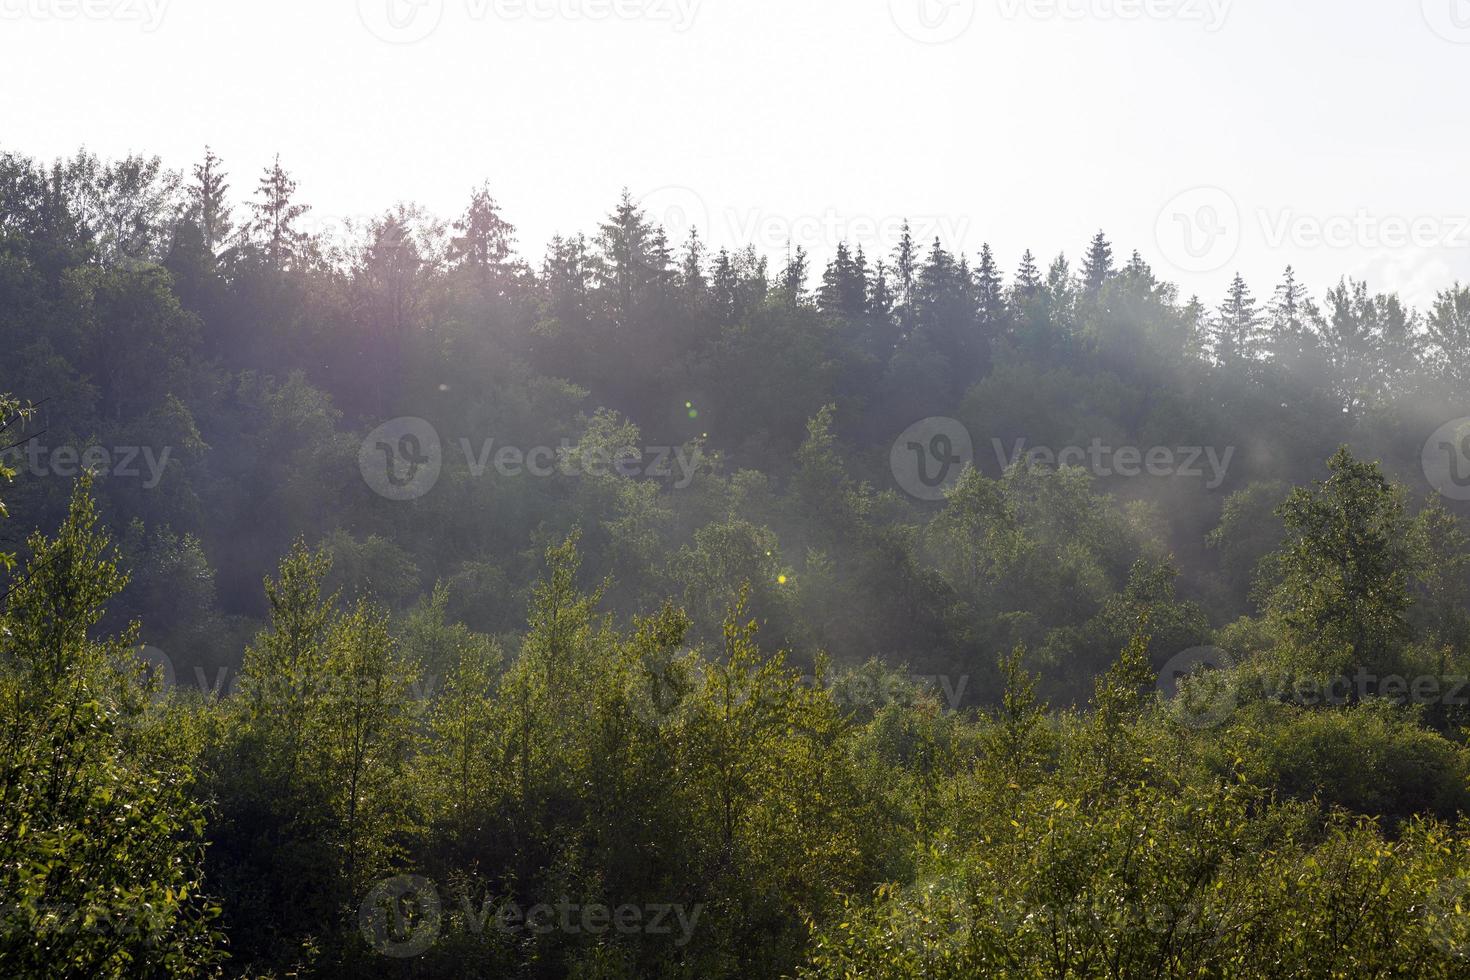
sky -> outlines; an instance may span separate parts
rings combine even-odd
[[[1318,295],[1345,274],[1423,306],[1455,279],[1470,280],[1470,132],[1463,100],[1470,89],[1470,0],[466,0],[0,0],[0,148],[48,159],[86,147],[106,157],[143,151],[185,170],[209,143],[224,160],[238,200],[278,152],[321,228],[410,201],[448,218],[462,209],[473,187],[487,181],[534,263],[553,234],[591,233],[625,187],[680,241],[692,225],[715,247],[754,244],[780,266],[789,238],[822,262],[842,239],[886,256],[905,217],[918,234],[973,257],[987,241],[1009,274],[1023,250],[1078,259],[1090,235],[1104,229],[1120,261],[1136,248],[1161,276],[1214,305],[1237,270],[1264,299],[1290,263]]]

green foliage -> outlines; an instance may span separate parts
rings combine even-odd
[[[113,565],[108,541],[98,528],[85,481],[74,493],[68,517],[54,538],[32,537],[31,557],[0,621],[0,889],[4,904],[0,935],[0,970],[9,976],[210,976],[221,958],[222,938],[214,922],[219,909],[205,894],[203,870],[205,809],[198,796],[193,769],[153,722],[150,692],[158,689],[135,658],[132,635],[95,641],[88,632],[102,617],[102,606],[127,580]]]
[[[1278,584],[1267,602],[1272,615],[1280,622],[1283,639],[1307,669],[1350,674],[1359,664],[1383,673],[1395,666],[1392,657],[1408,633],[1409,583],[1413,568],[1403,491],[1390,485],[1377,464],[1358,461],[1343,447],[1328,463],[1332,476],[1311,489],[1297,488],[1278,509],[1289,535],[1282,549],[1273,556]]]
[[[1291,271],[1267,304],[1238,276],[1215,314],[1097,234],[1078,265],[1026,255],[1009,285],[989,245],[970,257],[904,233],[890,257],[843,246],[824,270],[797,249],[776,276],[753,248],[711,254],[695,236],[680,249],[628,193],[590,236],[558,236],[538,264],[514,255],[514,230],[481,186],[451,228],[409,203],[361,223],[350,240],[308,233],[294,179],[276,160],[245,207],[230,203],[222,162],[208,152],[187,186],[152,157],[105,162],[85,153],[48,165],[0,152],[0,334],[10,370],[45,401],[34,414],[0,398],[4,500],[22,528],[62,526],[57,538],[31,537],[18,575],[5,545],[6,609],[0,619],[0,896],[7,904],[0,973],[20,975],[499,976],[1463,976],[1467,708],[1392,685],[1391,670],[1450,690],[1470,665],[1470,552],[1455,502],[1415,508],[1395,480],[1419,480],[1424,436],[1465,406],[1466,289],[1448,289],[1427,317],[1347,280],[1314,303]],[[393,417],[424,419],[440,436],[441,475],[421,499],[385,501],[359,477],[361,438]],[[929,415],[964,421],[976,451],[942,504],[905,499],[889,460],[895,435]],[[1218,480],[1051,466],[1025,450],[1098,445],[1227,452]],[[103,470],[92,485],[132,577],[120,573],[88,498],[64,493],[66,454],[86,448],[151,450],[159,465],[145,480]],[[493,912],[572,906],[592,910],[679,909],[688,930],[501,927]],[[1155,670],[1213,641],[1226,653],[1161,704]],[[553,475],[501,472],[504,448],[548,451]],[[415,957],[384,951],[376,910],[396,936],[437,928]],[[139,637],[173,657],[174,689],[136,663]],[[225,678],[219,698],[185,690],[191,667]],[[1364,673],[1340,703],[1303,696]],[[618,467],[664,453],[663,474]],[[405,880],[431,892],[393,898]]]

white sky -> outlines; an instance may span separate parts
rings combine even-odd
[[[973,255],[988,240],[1010,274],[1022,249],[1077,258],[1091,232],[1106,228],[1120,260],[1137,247],[1161,275],[1215,303],[1237,267],[1263,297],[1290,261],[1319,295],[1339,274],[1356,274],[1421,304],[1456,277],[1470,280],[1470,116],[1470,0],[491,0],[0,0],[0,146],[49,159],[85,144],[103,156],[145,150],[185,169],[209,142],[224,159],[239,197],[277,150],[322,222],[413,200],[446,217],[460,210],[472,186],[487,178],[533,261],[554,232],[591,231],[625,184],[658,216],[698,222],[715,245],[756,244],[780,256],[788,230],[820,260],[843,235],[887,254],[899,217]]]

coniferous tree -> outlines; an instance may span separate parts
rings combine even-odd
[[[786,262],[780,275],[780,286],[782,293],[790,302],[799,302],[804,298],[809,270],[808,256],[803,246],[798,245],[793,253],[788,240]]]
[[[898,316],[900,333],[905,337],[912,333],[915,325],[917,312],[916,289],[920,258],[918,248],[912,236],[909,222],[905,221],[902,226],[899,241],[895,248],[893,259],[895,304]]]
[[[263,248],[269,264],[278,271],[291,264],[298,256],[304,235],[296,229],[296,223],[311,207],[294,202],[298,183],[282,168],[278,154],[272,164],[263,173],[257,187],[257,200],[250,205],[253,216],[250,230],[255,239]]]
[[[1028,248],[1023,254],[1012,289],[1017,303],[1029,301],[1037,297],[1043,286],[1042,275],[1036,263],[1035,256]]]
[[[635,312],[636,304],[641,303],[649,283],[666,275],[669,258],[666,248],[655,248],[657,231],[625,187],[615,211],[600,225],[596,243],[598,250],[597,275],[599,284],[607,295],[607,304],[614,323],[627,326]]]
[[[470,270],[482,285],[504,284],[515,238],[515,228],[501,216],[499,206],[489,191],[488,183],[472,190],[471,200],[465,211],[453,224],[454,235],[449,239],[448,260],[456,267]]]
[[[1005,290],[1003,280],[989,244],[982,244],[980,263],[974,275],[978,316],[982,331],[989,337],[998,336],[1002,329],[1006,311]]]
[[[193,168],[194,182],[188,187],[189,215],[199,229],[205,248],[213,255],[228,240],[233,230],[230,207],[226,198],[229,188],[220,160],[207,145],[203,160]]]
[[[1094,299],[1100,295],[1103,286],[1113,272],[1112,246],[1107,240],[1103,232],[1099,231],[1091,240],[1083,261],[1082,272],[1083,295]]]
[[[1211,325],[1215,358],[1222,365],[1233,370],[1240,370],[1254,363],[1259,356],[1262,345],[1261,319],[1256,302],[1243,278],[1237,272],[1230,286],[1225,300]]]

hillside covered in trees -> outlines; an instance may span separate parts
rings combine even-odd
[[[318,221],[280,159],[254,176],[208,153],[181,173],[148,156],[106,161],[85,151],[51,163],[0,152],[0,500],[0,973],[7,976],[802,977],[1470,976],[1470,287],[1449,283],[1425,311],[1357,282],[1221,283],[1223,298],[1186,297],[1101,232],[1071,260],[961,253],[904,234],[889,255],[839,247],[831,261],[718,250],[656,223],[628,193],[592,228],[527,257],[487,186],[445,218],[403,203],[357,225]]]

